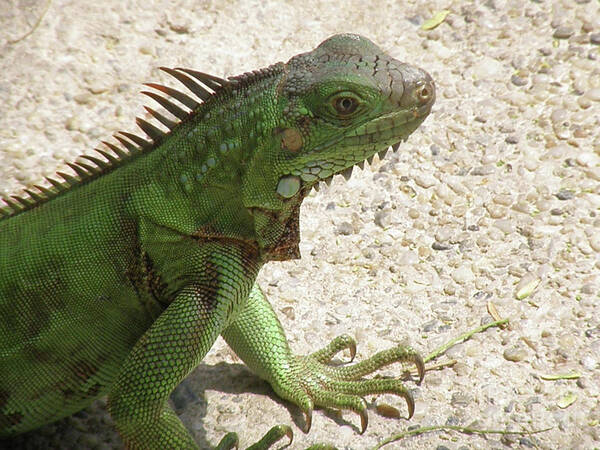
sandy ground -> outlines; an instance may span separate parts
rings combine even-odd
[[[146,99],[137,94],[143,81],[166,81],[158,66],[184,66],[226,77],[259,68],[310,49],[335,32],[355,32],[367,36],[397,58],[423,67],[437,80],[438,100],[433,113],[398,153],[355,173],[349,183],[339,179],[305,201],[302,212],[302,260],[267,265],[259,277],[279,314],[295,351],[310,352],[344,331],[358,338],[358,359],[403,341],[427,354],[449,340],[490,320],[489,301],[511,322],[507,329],[492,328],[449,350],[439,361],[457,360],[454,366],[429,372],[420,388],[408,383],[416,399],[416,415],[410,420],[385,418],[375,412],[375,403],[388,403],[407,413],[402,400],[391,397],[371,398],[370,425],[364,436],[358,434],[359,419],[349,412],[315,411],[311,433],[302,434],[300,410],[276,398],[268,386],[250,373],[221,340],[173,397],[178,412],[203,447],[216,444],[226,431],[239,431],[242,447],[255,441],[275,423],[292,424],[295,434],[294,449],[318,442],[333,442],[341,448],[366,449],[385,438],[413,426],[456,425],[499,430],[550,430],[534,435],[468,435],[444,430],[408,438],[385,447],[418,449],[555,448],[600,448],[600,4],[597,0],[452,2],[434,1],[259,2],[251,1],[0,1],[0,195],[8,195],[47,176],[119,129],[131,131]],[[121,446],[101,401],[85,412],[4,445],[31,448],[111,448]],[[424,21],[446,7],[451,11],[445,22],[431,32],[419,29]],[[572,373],[572,379],[550,379]],[[530,287],[530,296],[516,298]],[[401,373],[395,367],[383,373]]]

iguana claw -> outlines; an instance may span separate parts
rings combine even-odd
[[[415,355],[415,358],[414,363],[416,366],[419,377],[418,381],[415,384],[420,385],[424,378],[425,372],[425,366],[423,360],[420,356],[421,355]]]
[[[365,410],[360,411],[359,414],[361,421],[361,429],[360,434],[362,434],[366,431],[368,424],[368,416],[366,408]]]
[[[408,419],[411,419],[414,414],[415,406],[414,400],[411,394],[407,392],[407,395],[403,396],[407,403],[408,413]]]
[[[303,431],[307,434],[310,430],[312,423],[312,409],[310,409],[303,411],[303,412],[305,416],[305,426]]]

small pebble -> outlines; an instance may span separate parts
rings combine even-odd
[[[483,176],[492,174],[494,172],[494,168],[490,165],[486,165],[488,166],[482,166],[476,167],[471,171],[471,175],[476,176]]]
[[[515,230],[512,220],[508,219],[500,219],[495,221],[494,221],[493,225],[504,233],[509,234],[514,232]]]
[[[85,105],[91,103],[93,99],[93,95],[89,92],[86,92],[75,95],[73,98],[78,104]]]
[[[418,264],[419,260],[419,259],[418,255],[414,252],[410,250],[403,250],[396,255],[396,260],[399,265],[414,265]]]
[[[382,210],[384,211],[379,211],[375,214],[374,219],[375,224],[382,228],[386,228],[390,226],[392,222],[392,216],[390,211],[388,210]]]
[[[592,357],[588,355],[586,355],[581,359],[581,363],[584,368],[591,371],[597,369],[598,363],[598,361]]]
[[[588,100],[596,102],[600,101],[600,87],[596,87],[589,90],[584,94],[585,98],[590,99]]]
[[[442,243],[447,241],[453,236],[454,232],[454,230],[450,227],[443,227],[438,230],[435,235],[435,238],[438,243]]]
[[[517,347],[512,347],[508,349],[506,349],[503,353],[503,357],[508,361],[514,362],[518,362],[522,361],[527,357],[527,353],[524,349]]]
[[[574,31],[572,27],[566,26],[560,26],[553,32],[553,37],[557,39],[567,39],[573,35]]]
[[[511,77],[511,82],[516,86],[523,86],[527,85],[528,81],[526,78],[518,76],[519,75],[513,74]]]
[[[572,190],[566,189],[561,189],[556,195],[556,197],[560,200],[569,200],[573,198],[574,197],[574,193]]]
[[[506,207],[496,204],[492,203],[488,203],[486,206],[486,210],[487,210],[490,217],[495,219],[499,219],[505,217],[506,213],[507,212]]]
[[[594,251],[599,252],[600,252],[600,232],[588,236],[588,241],[590,246]]]
[[[456,426],[460,425],[461,421],[458,417],[454,416],[449,416],[445,422],[445,425],[450,426]]]
[[[336,233],[342,235],[349,235],[353,234],[354,231],[352,225],[348,222],[343,222],[338,225],[336,229]]]
[[[427,189],[437,184],[437,180],[432,176],[424,173],[415,177],[415,183],[419,186],[425,189]]]
[[[437,241],[434,241],[432,245],[432,247],[434,250],[445,251],[443,250],[448,250],[452,248],[451,245],[441,243]]]
[[[594,153],[590,152],[580,152],[576,157],[576,161],[580,166],[589,167],[595,167],[600,166],[600,157]]]
[[[474,278],[474,274],[468,265],[464,264],[452,271],[451,276],[454,281],[459,284],[464,284],[473,282]]]
[[[95,81],[95,82],[91,84],[88,88],[88,89],[92,94],[96,95],[104,93],[108,91],[110,89],[105,84],[99,81]]]
[[[518,443],[519,441],[519,444],[525,447],[531,448],[538,447],[538,446],[534,444],[531,440],[525,437],[520,437]]]

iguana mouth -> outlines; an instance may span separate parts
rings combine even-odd
[[[330,184],[334,175],[341,175],[348,181],[356,164],[363,170],[365,161],[371,164],[376,153],[381,161],[391,148],[394,153],[399,149],[400,144],[406,141],[411,134],[429,114],[432,104],[426,104],[403,111],[395,111],[384,115],[360,125],[352,132],[328,142],[314,149],[315,152],[322,152],[323,156],[318,159],[310,160],[303,168],[291,170],[291,175],[299,177],[305,185],[313,184],[311,187],[318,191],[320,181]],[[340,146],[350,150],[343,153],[336,151],[329,154],[328,150],[332,150]]]

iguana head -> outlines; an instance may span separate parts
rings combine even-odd
[[[269,154],[261,156],[261,163],[270,166],[269,183],[276,191],[276,195],[281,202],[299,200],[322,180],[328,181],[333,175],[340,173],[347,175],[354,165],[359,164],[391,145],[394,149],[413,132],[428,115],[435,100],[435,89],[433,80],[425,71],[392,58],[366,38],[352,34],[340,34],[327,39],[313,51],[295,56],[286,63],[276,90],[279,120],[272,132],[273,138],[268,149],[262,149]],[[247,206],[262,207],[257,203]]]

